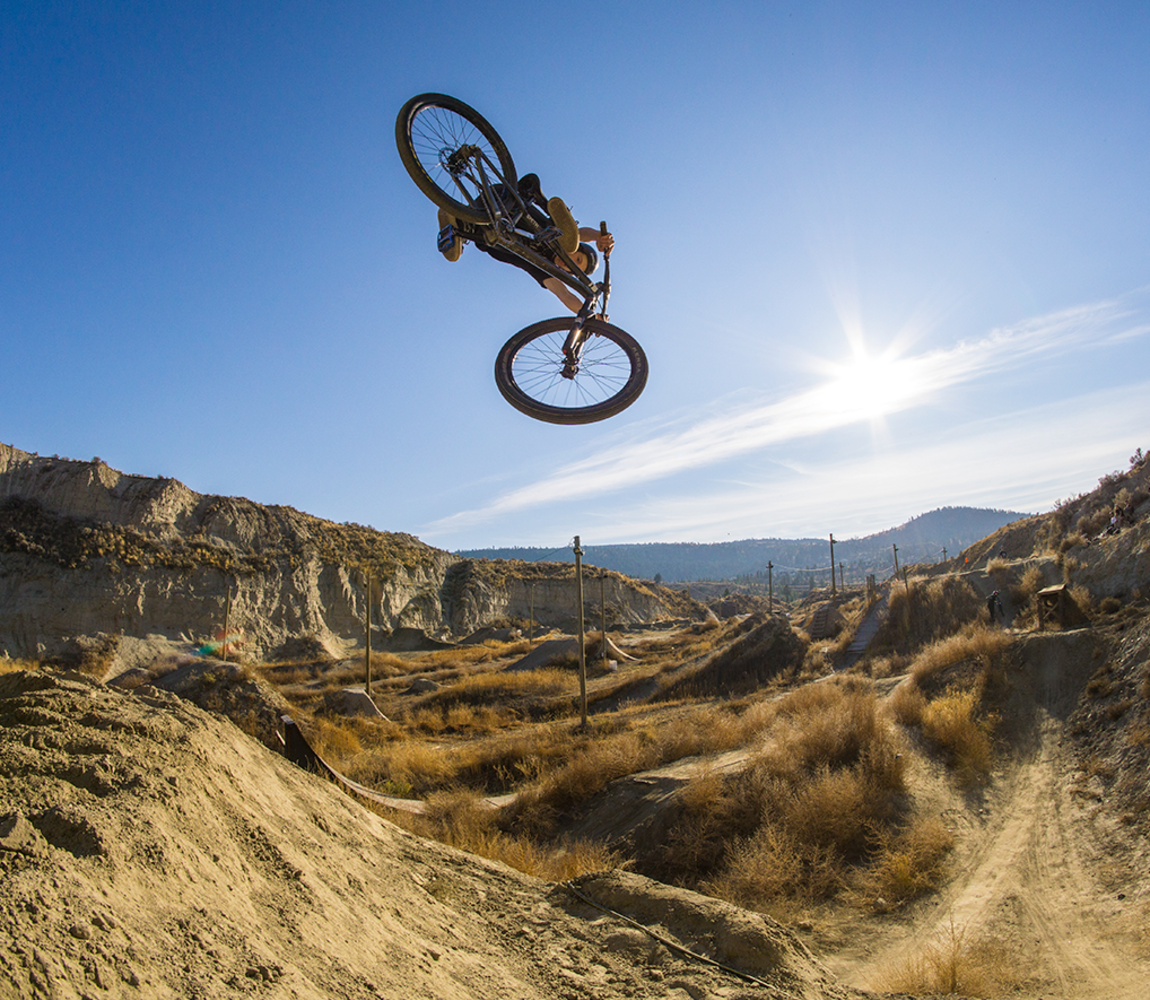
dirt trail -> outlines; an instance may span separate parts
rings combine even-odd
[[[1081,795],[1075,798],[1071,784],[1073,769],[1065,737],[1065,719],[1091,661],[1088,636],[1034,637],[1024,648],[1024,664],[1014,679],[1022,748],[996,779],[994,792],[988,793],[980,818],[961,824],[956,877],[940,898],[923,908],[904,933],[869,956],[841,956],[829,963],[846,983],[871,983],[878,971],[959,933],[967,941],[988,940],[1007,947],[1027,978],[1023,995],[1080,1000],[1122,1000],[1146,997],[1150,980],[1150,957],[1134,946],[1130,932],[1145,915],[1144,904],[1128,893],[1101,885],[1100,875],[1106,862],[1095,839]]]

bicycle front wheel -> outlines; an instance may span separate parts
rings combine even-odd
[[[490,221],[481,199],[479,187],[452,157],[465,145],[477,146],[492,164],[497,165],[500,176],[488,178],[492,184],[502,183],[512,189],[516,183],[516,170],[510,154],[499,135],[483,116],[463,102],[446,95],[424,93],[409,100],[400,111],[396,123],[396,141],[401,160],[409,174],[423,193],[437,205],[459,219],[478,224]]]
[[[509,339],[498,355],[495,367],[495,378],[502,395],[513,407],[538,420],[558,424],[586,424],[614,416],[632,404],[644,389],[648,374],[647,358],[637,341],[624,331],[599,319],[588,319],[583,326],[588,333],[578,365],[573,368],[565,363],[562,349],[572,326],[572,318],[554,318],[529,326]]]

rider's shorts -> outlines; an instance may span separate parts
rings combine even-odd
[[[474,241],[476,248],[497,260],[511,265],[525,271],[542,286],[551,275],[508,250],[498,245],[487,245],[481,238]],[[550,219],[533,204],[528,203],[528,211],[541,229],[550,224]],[[495,191],[501,194],[500,189],[503,185],[495,185]]]
[[[525,271],[542,286],[551,275],[501,246],[497,245],[487,245],[480,239],[475,242],[476,248],[497,260],[511,265]]]

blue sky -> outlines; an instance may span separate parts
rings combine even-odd
[[[190,487],[413,534],[443,548],[617,542],[870,534],[944,504],[1044,511],[1150,445],[1150,62],[1150,7],[1142,3],[519,3],[0,3],[0,440],[31,451],[103,460],[128,473],[175,476]],[[640,339],[650,359],[649,387],[629,411],[600,424],[566,428],[534,422],[503,403],[491,374],[496,351],[513,332],[562,309],[527,277],[470,249],[453,265],[435,252],[435,209],[405,174],[394,148],[394,117],[406,98],[428,90],[452,94],[480,109],[507,141],[520,172],[535,170],[585,225],[607,219],[616,237],[611,320]]]

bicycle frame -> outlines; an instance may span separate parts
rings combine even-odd
[[[609,254],[605,256],[604,281],[592,283],[555,241],[560,231],[553,226],[539,230],[516,186],[507,182],[480,148],[472,145],[464,145],[454,152],[443,165],[470,202],[470,195],[457,178],[464,176],[479,190],[484,209],[490,220],[490,227],[468,227],[464,235],[474,240],[488,239],[565,284],[584,298],[584,304],[574,318],[572,328],[563,347],[564,361],[563,378],[575,378],[586,335],[583,329],[586,320],[597,311],[605,315],[610,292]],[[521,231],[509,215],[505,200],[496,194],[489,172],[509,198],[513,200],[519,222],[527,232]],[[547,245],[571,270],[564,269],[537,251],[539,243]]]

